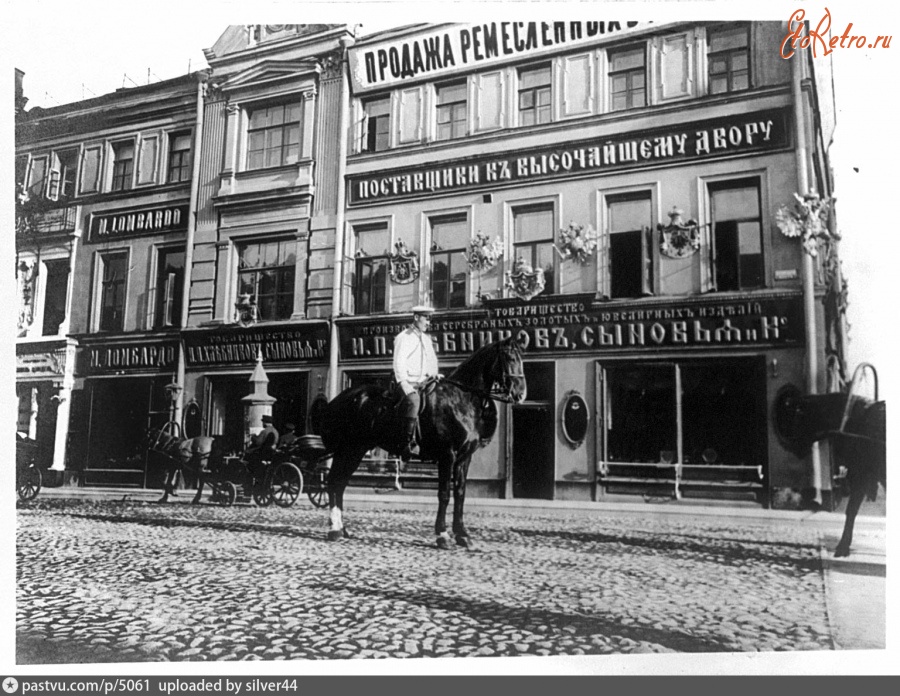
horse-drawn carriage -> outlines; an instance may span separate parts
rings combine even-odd
[[[21,433],[17,433],[16,438],[16,488],[19,498],[23,501],[29,501],[35,498],[40,491],[42,484],[42,475],[37,463],[38,443]]]
[[[199,503],[205,485],[209,484],[212,490],[210,501],[223,506],[230,506],[240,497],[251,499],[260,506],[276,505],[280,507],[291,507],[305,490],[311,502],[317,507],[327,506],[327,454],[320,438],[313,435],[299,437],[291,446],[276,451],[271,460],[255,460],[244,454],[234,456],[226,454],[219,438],[209,437],[179,438],[177,424],[170,423],[162,428],[148,431],[147,449],[162,458],[168,471],[164,485],[163,503],[174,493],[173,481],[177,470],[189,473],[197,478],[197,492],[192,502]]]

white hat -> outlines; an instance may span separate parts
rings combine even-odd
[[[425,305],[417,305],[411,308],[411,312],[414,314],[431,314],[435,312],[435,308]]]

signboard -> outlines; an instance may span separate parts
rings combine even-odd
[[[465,357],[488,343],[514,336],[528,354],[592,354],[615,351],[638,353],[681,348],[745,348],[802,346],[805,339],[800,295],[777,295],[758,298],[685,301],[678,303],[635,304],[615,309],[580,300],[506,304],[483,311],[443,316],[439,313],[433,316],[431,335],[437,355]],[[340,357],[343,361],[386,359],[391,355],[394,336],[410,322],[409,317],[395,317],[371,321],[350,321],[339,324]]]
[[[118,343],[86,346],[82,349],[80,374],[96,375],[103,374],[117,374],[135,372],[162,372],[174,370],[177,366],[178,344],[174,341],[124,344]]]
[[[604,138],[566,143],[544,148],[516,151],[475,158],[446,161],[426,166],[383,171],[375,175],[349,177],[349,205],[360,205],[431,194],[444,191],[453,192],[524,182],[532,182],[660,164],[675,163],[785,148],[790,144],[789,115],[785,108],[764,111],[642,131],[629,132]]]
[[[150,235],[172,232],[186,232],[187,228],[189,205],[165,205],[146,208],[123,210],[111,213],[91,214],[89,228],[88,242],[92,243],[108,241],[119,238]]]
[[[594,21],[577,22],[495,22],[480,24],[438,26],[433,30],[391,40],[351,48],[349,54],[351,82],[355,94],[423,79],[441,78],[462,70],[485,67],[519,59],[532,59],[558,50],[600,43],[603,38],[617,38],[650,27],[651,22]]]
[[[253,365],[261,353],[264,363],[290,363],[328,360],[329,332],[327,321],[284,327],[232,327],[210,331],[186,331],[183,335],[187,366]]]

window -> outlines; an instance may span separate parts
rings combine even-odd
[[[355,313],[360,314],[367,314],[383,312],[387,309],[386,297],[388,270],[388,258],[390,247],[390,236],[386,223],[359,226],[354,229],[356,240],[356,253],[354,287]]]
[[[435,217],[430,220],[432,236],[431,258],[432,264],[431,287],[433,305],[439,309],[466,307],[466,287],[467,269],[465,251],[469,238],[469,229],[466,215]]]
[[[300,150],[301,104],[289,104],[256,109],[250,113],[248,135],[248,170],[293,164],[299,161]]]
[[[749,60],[749,28],[745,26],[735,27],[731,26],[709,30],[708,39],[709,94],[717,94],[748,89],[750,85]]]
[[[555,263],[554,254],[555,218],[554,209],[551,204],[538,204],[514,209],[513,259],[522,259],[536,269],[540,268],[544,269],[545,288],[542,294],[553,294],[555,285]]]
[[[390,97],[385,97],[363,101],[364,121],[364,126],[362,152],[374,152],[388,149],[390,133]]]
[[[551,122],[551,70],[549,65],[535,68],[521,69],[518,74],[519,82],[518,98],[519,126],[526,126]]]
[[[762,287],[764,283],[764,267],[762,249],[762,228],[759,183],[758,179],[743,179],[709,186],[713,234],[713,261],[715,288],[719,291],[728,291]]]
[[[177,134],[171,134],[169,140],[169,151],[168,174],[167,181],[171,183],[189,181],[191,176],[191,167],[192,163],[191,150],[191,133],[179,133]]]
[[[100,170],[100,164],[102,152],[100,146],[94,146],[90,147],[86,147],[82,158],[80,184],[80,193],[86,193],[96,192],[99,188]]]
[[[47,167],[48,161],[46,156],[32,159],[28,188],[29,198],[34,199],[43,196],[45,189],[47,174]]]
[[[610,109],[614,111],[646,106],[645,50],[643,45],[638,47],[609,52],[609,77]]]
[[[73,149],[55,153],[54,167],[50,172],[50,179],[48,191],[48,198],[54,200],[67,201],[75,195],[75,190],[78,156],[78,149]]]
[[[185,252],[180,249],[164,249],[159,252],[156,288],[155,320],[153,325],[157,328],[180,325],[182,302],[182,291],[184,274]]]
[[[114,157],[111,190],[116,191],[127,190],[132,187],[134,156],[134,143],[130,141],[119,143],[113,145],[113,151]]]
[[[651,198],[644,194],[632,194],[608,198],[609,251],[608,265],[610,277],[609,293],[611,298],[633,298],[652,293],[652,285]]]
[[[42,335],[47,336],[57,336],[66,316],[66,306],[69,270],[69,259],[60,259],[58,260],[49,260],[45,262],[46,276],[45,284]]]
[[[437,123],[436,140],[446,140],[465,136],[467,128],[467,86],[466,82],[453,83],[455,84],[437,87]]]
[[[122,252],[111,254],[105,254],[100,257],[101,271],[100,308],[99,331],[121,331],[124,327],[124,315],[126,294],[127,268],[127,254]]]
[[[239,247],[238,286],[240,295],[248,295],[256,302],[259,320],[289,319],[293,311],[293,301],[296,269],[295,240],[273,241],[249,243]]]

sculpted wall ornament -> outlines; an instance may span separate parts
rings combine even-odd
[[[540,268],[535,269],[526,261],[519,256],[514,263],[513,269],[506,272],[506,286],[517,298],[528,301],[542,292],[545,287],[544,269]]]
[[[686,258],[693,255],[701,246],[699,226],[697,221],[690,219],[686,222],[682,222],[683,211],[675,207],[669,214],[670,220],[668,225],[657,224],[657,229],[660,234],[660,252],[664,255],[671,258]]]
[[[417,253],[409,249],[402,240],[398,240],[395,244],[396,253],[389,255],[390,265],[390,276],[393,283],[400,284],[408,284],[413,282],[419,277],[420,269]]]

